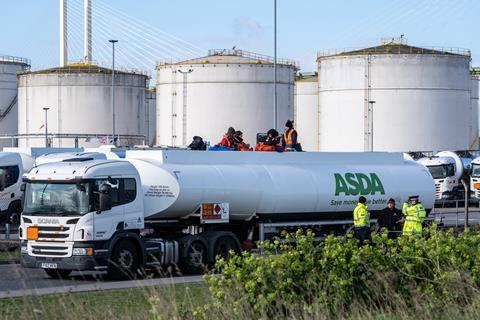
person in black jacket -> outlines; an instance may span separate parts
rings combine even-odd
[[[385,227],[389,232],[389,238],[395,238],[400,234],[399,231],[401,231],[401,227],[398,222],[402,219],[402,211],[395,207],[395,200],[392,198],[390,198],[387,203],[387,207],[382,210],[377,220],[377,229],[379,230]]]

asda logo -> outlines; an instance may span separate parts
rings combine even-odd
[[[376,173],[370,173],[369,175],[362,173],[345,173],[344,175],[337,173],[334,174],[335,178],[336,188],[335,195],[337,196],[343,193],[348,196],[349,195],[373,195],[377,193],[377,192],[383,195],[385,194],[384,188],[381,182]]]

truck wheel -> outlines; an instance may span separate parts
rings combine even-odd
[[[72,270],[56,269],[44,269],[44,270],[49,277],[56,279],[64,279],[68,277],[71,274]]]
[[[230,251],[234,251],[235,253],[239,253],[239,249],[237,245],[237,242],[230,236],[222,236],[215,240],[215,242],[213,256],[215,259],[218,257],[222,258],[227,261],[229,260],[230,256]]]
[[[21,208],[18,206],[13,206],[9,209],[8,214],[8,223],[12,224],[13,225],[19,225],[21,212]]]
[[[135,245],[131,241],[121,240],[116,245],[113,250],[107,274],[109,278],[116,280],[121,280],[132,279],[136,278],[139,263],[138,258],[138,254]]]
[[[181,269],[186,273],[191,274],[201,274],[205,271],[207,264],[207,251],[205,247],[200,241],[195,241],[190,244],[188,248],[186,257],[182,259]]]

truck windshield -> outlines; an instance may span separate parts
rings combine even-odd
[[[17,166],[0,166],[0,190],[2,190],[16,183],[18,179],[19,175],[19,167]]]
[[[480,177],[480,164],[472,164],[472,177]]]
[[[74,215],[83,215],[90,212],[90,199],[91,187],[90,183],[59,183],[39,182],[27,183],[25,193],[24,214],[35,215],[59,215],[63,216]]]
[[[444,164],[446,165],[441,165],[429,166],[427,167],[431,174],[434,179],[440,179],[448,177],[454,175],[454,169],[453,164]]]

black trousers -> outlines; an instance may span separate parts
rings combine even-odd
[[[363,244],[367,240],[371,242],[372,241],[371,238],[370,234],[371,232],[370,228],[365,226],[366,227],[355,227],[354,229],[355,233],[355,237],[359,240],[360,244]]]

